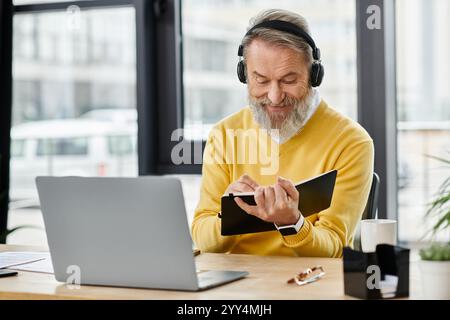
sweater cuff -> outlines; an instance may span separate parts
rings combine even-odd
[[[308,237],[311,234],[312,230],[312,226],[311,222],[306,219],[305,219],[302,227],[298,233],[294,235],[284,236],[283,239],[284,244],[289,247],[295,247],[301,245]]]

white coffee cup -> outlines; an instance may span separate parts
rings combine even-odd
[[[397,241],[397,220],[379,219],[370,219],[368,220],[363,220],[360,222],[361,238],[361,247],[363,252],[375,252],[377,244],[385,244],[396,245]]]

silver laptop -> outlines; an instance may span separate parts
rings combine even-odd
[[[241,271],[215,271],[197,272],[194,259],[181,184],[179,179],[164,177],[111,178],[55,177],[37,177],[36,181],[56,280],[63,282],[72,281],[74,276],[79,276],[78,283],[83,284],[196,291],[210,288],[245,277],[249,273]],[[80,274],[74,275],[75,270]]]

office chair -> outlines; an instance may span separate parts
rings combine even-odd
[[[378,198],[380,179],[378,175],[374,171],[371,187],[366,206],[363,212],[361,220],[372,219],[376,219],[377,213],[378,202]],[[354,244],[354,250],[361,250],[360,227],[358,223],[357,229],[355,233]]]

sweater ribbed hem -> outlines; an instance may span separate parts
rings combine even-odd
[[[294,235],[291,235],[283,237],[283,241],[286,246],[291,247],[295,247],[301,245],[308,237],[311,234],[312,230],[312,226],[311,222],[306,219],[305,219],[304,223],[302,227],[298,233]]]

